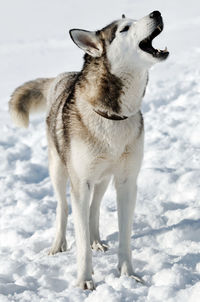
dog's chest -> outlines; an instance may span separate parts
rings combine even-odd
[[[110,174],[114,174],[119,165],[129,157],[133,151],[141,132],[143,131],[142,117],[139,112],[136,116],[131,118],[127,121],[114,121],[112,122],[103,120],[103,125],[98,123],[91,125],[91,129],[94,129],[90,140],[86,141],[79,136],[74,137],[71,142],[71,152],[70,161],[73,168],[83,179],[88,177],[89,174],[94,181],[99,181],[104,176]]]

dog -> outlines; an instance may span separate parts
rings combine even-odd
[[[141,166],[143,155],[144,130],[143,119],[140,109],[148,81],[148,71],[152,65],[165,60],[169,54],[168,50],[157,50],[152,45],[153,39],[163,31],[163,20],[160,11],[154,11],[138,21],[124,17],[97,31],[90,31],[78,29],[70,29],[70,36],[74,43],[85,52],[83,66],[81,72],[70,72],[64,73],[54,78],[41,78],[26,83],[15,90],[10,99],[9,108],[12,119],[17,126],[28,127],[30,113],[41,109],[47,112],[46,124],[48,144],[49,170],[56,197],[58,202],[56,217],[56,236],[49,254],[67,251],[66,230],[68,210],[66,198],[66,188],[67,180],[70,179],[72,211],[74,219],[76,243],[77,247],[78,280],[77,285],[83,289],[93,290],[95,286],[92,277],[92,249],[105,251],[108,247],[100,240],[99,229],[99,221],[100,203],[111,178],[113,178],[117,196],[119,235],[118,268],[121,275],[128,275],[138,281],[142,281],[134,272],[132,265],[131,248],[131,237],[132,223],[136,199],[138,174]]]

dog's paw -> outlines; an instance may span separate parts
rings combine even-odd
[[[130,277],[139,283],[145,284],[143,283],[145,283],[143,279],[137,275],[136,274],[132,274],[131,276],[130,274]]]
[[[95,290],[95,286],[93,280],[88,280],[90,281],[79,281],[78,283],[78,287],[79,287],[84,290]]]
[[[136,274],[133,272],[132,265],[129,264],[125,262],[121,265],[122,266],[118,265],[118,269],[120,273],[121,276],[128,276],[136,281],[140,283],[143,283],[144,285],[144,280]]]
[[[53,255],[57,253],[64,252],[67,250],[67,244],[66,239],[64,239],[60,242],[54,242],[48,254],[49,255]]]
[[[109,248],[108,245],[107,245],[103,243],[98,241],[94,241],[91,245],[91,248],[95,251],[99,251],[106,252],[108,249]]]

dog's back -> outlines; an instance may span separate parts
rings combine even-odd
[[[72,86],[75,78],[78,73],[76,72],[66,72],[68,73],[63,73],[54,78],[41,78],[27,82],[17,88],[13,93],[9,102],[9,108],[12,120],[16,126],[23,127],[27,128],[29,124],[29,118],[30,114],[39,112],[40,111],[46,111],[47,115],[53,105],[53,103],[58,103],[58,98],[65,94],[66,98],[70,92],[70,89]]]

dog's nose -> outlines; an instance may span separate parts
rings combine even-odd
[[[154,12],[150,13],[149,17],[150,15],[150,18],[157,18],[161,17],[161,13],[158,11],[152,11]]]

